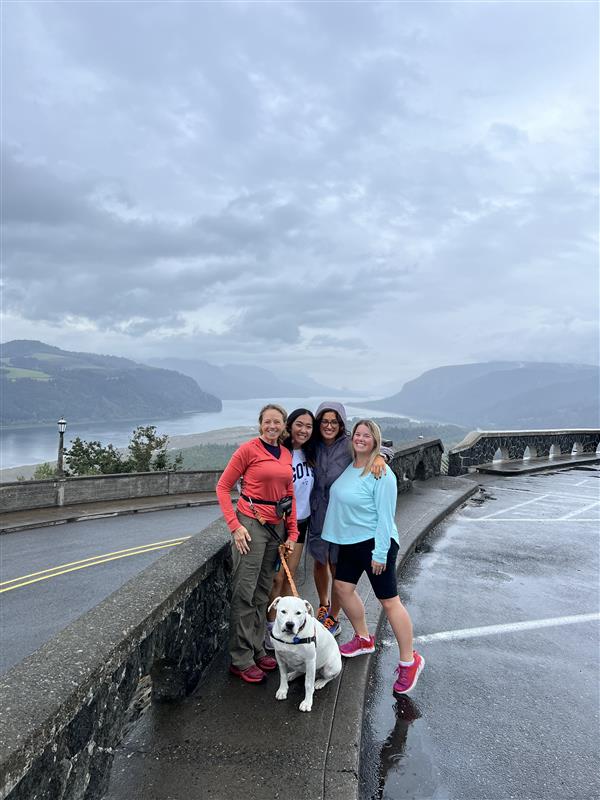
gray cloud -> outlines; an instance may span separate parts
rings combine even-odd
[[[402,378],[439,364],[491,357],[590,361],[598,359],[597,190],[597,93],[589,78],[597,70],[596,9],[590,5],[532,4],[138,4],[23,4],[6,6],[4,28],[4,142],[2,161],[5,336],[51,337],[52,343],[145,357],[164,354],[193,355],[217,361],[258,358],[264,353],[323,378],[368,375],[396,369]]]

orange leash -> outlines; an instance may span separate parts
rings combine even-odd
[[[283,544],[279,546],[279,552],[281,563],[283,567],[287,577],[292,593],[294,597],[299,598],[299,594],[297,590],[290,570],[286,560],[286,548]]]

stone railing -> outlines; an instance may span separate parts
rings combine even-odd
[[[0,797],[7,800],[31,800],[35,798],[61,798],[97,800],[106,792],[114,750],[122,736],[124,724],[132,721],[139,687],[150,683],[153,700],[163,701],[179,700],[194,688],[216,652],[224,645],[229,609],[230,537],[224,522],[217,522],[157,561],[4,675],[0,683]]]
[[[425,480],[440,475],[442,456],[444,449],[441,440],[436,438],[422,439],[402,445],[395,453],[390,465],[397,478],[398,488],[399,493],[407,491],[414,480]]]
[[[472,432],[457,446],[450,451],[448,474],[454,476],[465,474],[479,466],[493,463],[495,458],[505,461],[526,459],[528,454],[530,459],[550,458],[554,455],[594,455],[600,442],[600,429],[572,429],[566,430],[513,431],[488,431]]]
[[[30,509],[74,505],[82,503],[121,500],[146,497],[185,494],[201,492],[213,492],[221,473],[218,469],[210,471],[173,471],[138,473],[129,473],[68,478],[37,481],[23,481],[0,484],[0,506],[5,513]]]

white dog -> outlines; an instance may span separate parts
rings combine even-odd
[[[314,612],[310,603],[299,598],[289,596],[276,598],[268,609],[276,608],[276,617],[271,635],[280,674],[280,684],[276,694],[276,699],[283,700],[287,698],[289,682],[301,674],[305,673],[305,696],[299,707],[300,711],[311,711],[314,690],[321,688],[340,673],[342,666],[340,651],[332,634],[314,618]]]

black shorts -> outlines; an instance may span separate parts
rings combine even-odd
[[[380,599],[390,599],[398,594],[396,575],[396,562],[399,546],[397,542],[391,540],[387,556],[386,568],[381,575],[374,575],[371,568],[372,552],[375,546],[375,540],[371,539],[357,543],[339,546],[339,552],[335,575],[335,579],[356,585],[362,574],[366,572],[376,597]]]
[[[299,533],[299,536],[297,542],[299,544],[303,544],[305,543],[310,517],[305,518],[305,519],[297,521],[297,525]]]

